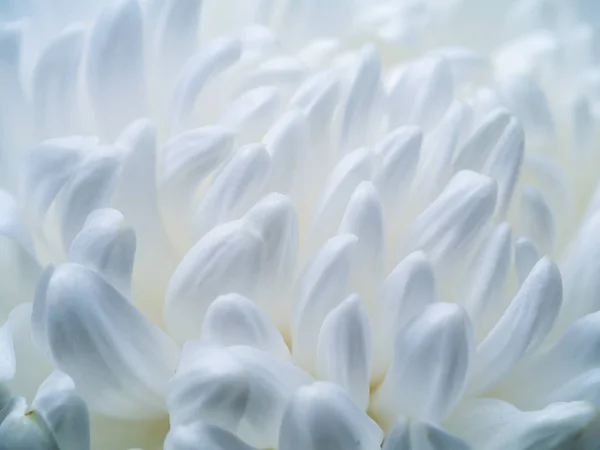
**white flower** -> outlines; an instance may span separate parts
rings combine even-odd
[[[482,2],[478,1],[258,0],[5,1],[0,8],[0,323],[0,449],[336,450],[596,450],[600,441],[600,189],[595,190],[600,162],[597,123],[600,112],[600,67],[597,30],[584,21],[594,6],[556,1]]]

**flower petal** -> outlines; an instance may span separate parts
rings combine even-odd
[[[358,407],[366,411],[369,402],[370,388],[369,383],[372,358],[372,331],[369,316],[358,295],[354,294],[350,296],[328,314],[323,322],[319,335],[317,350],[317,372],[319,379],[335,382],[346,390]]]
[[[12,379],[16,372],[16,362],[13,344],[12,331],[9,322],[6,322],[0,329],[0,383],[4,383]]]
[[[219,450],[258,450],[246,444],[232,433],[213,425],[200,421],[191,424],[183,426],[176,426],[169,431],[164,444],[164,450],[200,450],[204,449]]]
[[[376,146],[375,150],[381,161],[374,174],[373,181],[381,197],[382,203],[388,216],[397,215],[402,201],[407,194],[418,165],[420,156],[420,151],[423,135],[420,128],[409,126],[399,128],[390,133]]]
[[[287,360],[291,358],[290,352],[281,335],[270,321],[267,315],[250,300],[238,294],[233,293],[218,297],[207,309],[202,328],[201,341],[209,344],[227,347],[238,345],[247,345]]]
[[[425,422],[411,420],[400,417],[392,429],[386,436],[382,450],[470,450],[470,448],[465,442],[433,424]]]
[[[383,433],[376,423],[371,419],[358,407],[353,403],[351,397],[341,388],[335,384],[324,382],[318,382],[308,386],[299,388],[292,398],[286,409],[281,428],[278,449],[286,450],[374,450],[379,448],[383,437]]]
[[[461,171],[454,176],[437,199],[419,215],[414,220],[406,232],[404,240],[404,254],[417,250],[424,250],[431,259],[435,266],[451,262],[456,265],[455,259],[460,257],[471,245],[478,236],[493,214],[496,202],[496,187],[494,181],[483,175],[469,171]]]
[[[253,298],[262,274],[265,254],[264,242],[261,236],[250,226],[241,221],[235,221],[218,226],[201,238],[182,260],[172,276],[167,289],[165,304],[165,320],[170,333],[180,342],[200,335],[201,325],[208,306],[220,295],[234,292]]]
[[[230,156],[233,145],[233,134],[221,127],[210,126],[200,128],[180,134],[168,141],[163,152],[163,169],[160,180],[160,189],[161,205],[166,213],[164,217],[169,230],[182,232],[180,223],[186,219],[191,220],[192,202],[199,186],[218,166]]]
[[[397,332],[402,329],[428,306],[438,301],[435,276],[432,266],[425,253],[418,251],[410,254],[400,262],[388,276],[384,282],[381,291],[381,298],[376,315],[378,325],[375,329],[376,345],[374,374],[377,378],[384,376],[392,360],[393,352],[393,343]]]
[[[354,258],[354,252],[358,238],[353,235],[339,235],[328,240],[311,262],[307,266],[296,285],[296,290],[292,328],[292,351],[295,362],[301,367],[311,371],[314,367],[319,332],[327,314],[341,302],[346,297]]]
[[[55,450],[59,449],[58,445],[42,418],[35,412],[28,413],[25,399],[19,398],[12,405],[12,409],[0,424],[0,450],[26,449],[29,450]]]
[[[76,264],[67,264],[57,267],[49,280],[45,297],[47,341],[54,365],[73,379],[79,392],[93,410],[112,416],[124,418],[156,417],[164,413],[163,395],[168,381],[174,370],[179,353],[178,349],[171,339],[145,317],[113,287],[93,271]]]
[[[369,182],[361,182],[354,191],[350,199],[338,230],[339,234],[354,234],[358,239],[356,246],[356,261],[357,265],[355,275],[351,281],[355,291],[363,295],[369,307],[374,305],[373,293],[376,292],[384,276],[385,249],[384,223],[382,206],[374,186]]]
[[[93,210],[109,206],[111,198],[117,185],[121,167],[121,162],[114,148],[97,148],[93,156],[88,157],[86,161],[63,189],[59,200],[61,235],[64,250],[67,251],[76,236],[82,228],[88,216]]]
[[[116,5],[106,10],[96,21],[90,37],[87,58],[87,86],[94,112],[104,134],[109,138],[113,138],[131,121],[143,115],[146,106],[144,73],[143,12],[137,0],[120,0]],[[123,102],[122,98],[127,98],[127,102]]]
[[[519,282],[519,286],[523,284],[532,269],[541,257],[541,253],[535,243],[531,240],[527,238],[519,238],[515,243],[515,264]]]
[[[157,61],[158,65],[166,81],[170,81],[178,74],[189,57],[193,55],[197,48],[198,37],[198,29],[202,4],[202,0],[168,0],[162,3],[158,15],[154,37]]]
[[[226,37],[214,41],[203,48],[185,64],[175,85],[170,110],[170,130],[172,135],[186,131],[189,127],[190,117],[193,111],[195,104],[200,93],[207,83],[238,61],[241,55],[241,43],[238,38]]]
[[[510,120],[511,116],[505,108],[496,108],[487,114],[476,127],[471,135],[458,153],[453,163],[455,170],[461,170],[466,169],[478,171],[482,169],[485,163],[492,151],[498,143]]]
[[[262,199],[248,211],[244,218],[248,225],[254,227],[262,236],[265,246],[265,260],[262,281],[262,288],[257,303],[269,316],[275,325],[287,333],[291,316],[291,299],[297,259],[299,240],[298,219],[292,203],[286,196],[275,193],[271,193]]]
[[[390,122],[393,127],[406,124],[419,126],[426,130],[430,130],[436,126],[450,105],[453,95],[453,84],[451,67],[446,60],[440,57],[432,56],[417,61],[409,65],[391,89],[390,95]]]
[[[505,218],[508,210],[511,198],[519,176],[522,163],[523,164],[525,139],[524,131],[518,119],[512,118],[509,122],[491,156],[485,173],[491,176],[497,183],[498,189],[496,211],[497,215],[501,219]]]
[[[542,253],[550,256],[552,253],[556,232],[556,226],[554,216],[548,204],[539,190],[533,187],[529,186],[524,189],[521,199],[521,220],[522,234],[532,239],[537,245]]]
[[[435,303],[430,305],[403,329],[396,335],[392,364],[382,384],[374,394],[372,409],[385,424],[391,426],[398,414],[403,413],[434,422],[442,420],[459,401],[467,384],[467,377],[473,357],[474,343],[470,321],[465,311],[456,304],[442,303]]]
[[[383,89],[380,78],[381,62],[377,49],[371,45],[362,47],[357,68],[351,84],[346,102],[342,110],[340,146],[342,152],[347,152],[366,144],[372,127],[381,124],[373,121],[372,115],[377,105],[377,99]]]
[[[309,130],[305,117],[294,110],[285,114],[273,124],[263,139],[265,145],[271,157],[271,164],[272,168],[268,185],[271,191],[287,194],[295,187],[302,183],[309,149]]]
[[[201,237],[213,227],[225,222],[240,218],[262,195],[269,175],[271,160],[266,148],[261,144],[250,144],[236,151],[236,153],[216,175],[212,183],[204,195],[196,212],[195,229],[196,236]]]
[[[311,381],[311,377],[296,366],[261,351],[248,347],[232,347],[225,349],[205,348],[191,342],[186,345],[177,373],[171,382],[168,400],[172,423],[176,425],[193,423],[200,419],[234,433],[249,445],[260,448],[276,448],[282,416],[291,396],[298,387]]]
[[[78,82],[79,68],[83,53],[85,38],[85,30],[80,27],[72,26],[66,29],[47,45],[36,63],[33,73],[33,80],[32,95],[38,130],[43,137],[54,137],[72,134],[80,131],[79,105],[80,95]]]
[[[107,208],[93,211],[88,217],[82,229],[73,241],[69,250],[68,258],[69,262],[77,263],[95,271],[101,275],[127,298],[131,298],[131,282],[136,246],[136,236],[132,228],[124,224],[124,217],[119,211]]]
[[[370,180],[374,170],[374,155],[369,149],[359,149],[348,154],[334,167],[327,180],[312,223],[310,231],[313,242],[317,246],[333,235],[338,227],[352,193],[361,182]]]
[[[487,332],[502,312],[499,303],[503,289],[507,280],[511,261],[511,230],[509,224],[505,222],[497,226],[479,248],[470,264],[465,280],[467,285],[463,299],[461,299],[473,322],[476,336],[483,332]]]
[[[560,272],[555,264],[545,256],[536,264],[523,284],[509,307],[487,337],[478,345],[470,388],[473,393],[478,394],[485,392],[495,385],[526,353],[535,350],[553,327],[561,306],[562,298],[562,284]]]
[[[90,428],[87,404],[75,393],[75,386],[70,378],[58,371],[49,376],[40,387],[32,404],[32,409],[42,418],[61,450],[90,450]]]
[[[245,143],[260,140],[279,115],[283,105],[283,100],[280,92],[275,86],[263,86],[245,92],[235,99],[218,120],[218,124],[234,131],[237,133],[238,142]]]

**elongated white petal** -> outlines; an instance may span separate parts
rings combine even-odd
[[[181,133],[189,129],[190,116],[193,111],[197,98],[207,83],[235,63],[241,57],[241,41],[237,38],[226,37],[216,40],[205,47],[185,64],[175,85],[170,112],[170,126],[171,134]]]
[[[90,446],[89,414],[86,403],[75,393],[75,386],[70,378],[60,372],[55,372],[41,385],[32,404],[32,408],[43,420],[59,446],[60,450],[89,450]]]
[[[117,184],[121,166],[121,161],[113,148],[99,148],[96,155],[89,158],[64,188],[59,199],[61,232],[63,248],[67,251],[77,234],[82,228],[88,216],[93,210],[109,206],[110,200]]]
[[[143,115],[146,105],[144,71],[143,13],[137,0],[120,0],[117,4],[103,13],[96,22],[90,38],[87,59],[87,86],[94,112],[104,134],[109,138],[114,138],[127,123]],[[127,102],[123,103],[122,98],[127,98]]]
[[[0,450],[24,449],[31,450],[54,450],[58,449],[57,443],[42,418],[35,412],[27,413],[27,407],[25,399],[19,398],[11,405],[11,410],[0,424]]]
[[[97,142],[97,138],[73,136],[66,138],[62,138],[45,141],[31,148],[25,155],[23,169],[20,174],[21,178],[20,192],[24,202],[27,206],[27,213],[35,222],[42,223],[48,210],[59,192],[77,171],[84,160],[85,153],[90,150]]]
[[[539,190],[532,187],[527,187],[524,191],[521,198],[521,223],[523,235],[532,239],[537,245],[542,253],[548,255],[552,254],[556,231],[556,226],[554,216],[548,204]]]
[[[435,422],[443,419],[459,401],[465,389],[474,349],[473,334],[468,316],[458,305],[445,303],[436,303],[429,306],[403,329],[399,331],[395,339],[394,352],[392,363],[383,383],[375,393],[372,406],[375,412],[382,421],[390,426],[399,414],[409,414],[418,418]]]
[[[356,247],[356,275],[352,281],[352,285],[356,291],[363,294],[369,303],[373,303],[373,295],[378,288],[384,276],[385,248],[384,223],[382,207],[376,190],[371,182],[362,182],[354,191],[349,201],[338,231],[341,234],[354,234],[358,239]]]
[[[168,141],[163,152],[163,169],[159,184],[159,192],[162,206],[166,213],[164,217],[168,229],[182,233],[192,234],[190,230],[182,227],[181,221],[187,221],[191,222],[193,215],[191,211],[197,188],[219,165],[229,157],[233,146],[233,134],[222,128],[210,126],[201,128],[184,133]],[[182,242],[182,246],[187,246],[187,242]]]
[[[240,218],[262,195],[269,174],[271,160],[266,148],[261,144],[251,144],[238,150],[231,159],[219,172],[205,194],[196,212],[195,229],[196,236],[200,237],[215,226],[225,222]]]
[[[375,150],[381,161],[374,174],[373,181],[381,197],[382,203],[391,216],[398,213],[398,208],[407,193],[419,162],[423,134],[418,127],[401,127],[387,135],[378,145]]]
[[[205,422],[199,421],[192,424],[183,426],[176,426],[170,430],[165,440],[164,446],[164,450],[200,450],[204,449],[219,450],[258,450],[246,444],[233,434],[223,429]]]
[[[419,167],[416,177],[414,192],[419,192],[419,197],[425,205],[438,195],[453,175],[452,164],[455,148],[458,144],[463,130],[467,127],[472,113],[471,108],[463,102],[455,101],[450,106],[437,127],[428,134],[423,142]]]
[[[586,401],[596,406],[600,405],[600,369],[592,369],[574,378],[562,386],[551,393],[549,399],[552,403],[559,402]]]
[[[572,137],[575,148],[575,160],[584,164],[593,153],[597,141],[595,136],[596,132],[595,117],[594,119],[591,102],[586,97],[578,97],[573,102],[571,107],[572,111]]]
[[[310,377],[298,367],[258,350],[248,347],[232,347],[225,349],[205,348],[191,341],[185,347],[176,376],[170,383],[168,401],[172,423],[177,426],[193,423],[198,420],[204,420],[238,435],[241,439],[252,446],[260,448],[276,448],[282,416],[291,396],[298,387],[311,381]]]
[[[239,142],[243,143],[260,140],[276,119],[281,109],[283,101],[280,92],[276,87],[270,86],[264,86],[247,91],[234,100],[218,121],[219,125],[223,126],[235,131],[238,135],[237,138]]]
[[[0,383],[4,383],[10,380],[14,377],[16,370],[16,363],[12,335],[12,331],[8,322],[0,328]]]
[[[464,296],[461,300],[469,313],[474,325],[476,335],[488,330],[492,320],[497,320],[500,309],[498,303],[508,276],[511,260],[511,231],[508,223],[502,223],[495,228],[485,242],[481,245],[470,264],[466,277],[466,288]]]
[[[268,186],[271,191],[288,194],[292,188],[302,183],[309,150],[309,129],[305,118],[299,112],[293,111],[285,114],[271,127],[263,139],[265,145],[271,157],[271,171]]]
[[[220,295],[233,292],[253,298],[263,269],[264,259],[264,243],[262,237],[253,229],[239,220],[216,227],[199,240],[183,259],[175,271],[167,288],[165,304],[165,320],[170,333],[180,341],[199,336],[202,322],[208,306]]]
[[[524,156],[525,137],[523,128],[517,119],[512,118],[506,127],[493,153],[490,158],[489,164],[485,172],[491,176],[497,183],[498,189],[496,210],[498,218],[502,219],[506,216],[514,189],[518,180],[519,175]]]
[[[407,124],[420,126],[426,131],[436,126],[450,105],[453,95],[453,83],[450,65],[443,58],[432,56],[415,62],[408,66],[396,83],[391,89],[389,101],[390,124],[396,126]]]
[[[312,239],[318,245],[331,236],[339,225],[349,200],[355,189],[361,182],[370,180],[374,170],[374,154],[368,149],[359,149],[345,156],[335,167],[329,176],[311,226]]]
[[[513,76],[502,80],[499,85],[499,91],[503,98],[508,104],[511,110],[517,117],[523,125],[525,129],[537,137],[544,138],[551,137],[554,133],[555,123],[545,95],[540,86],[532,79],[525,76]]]
[[[113,206],[122,213],[134,229],[143,246],[143,251],[147,247],[154,246],[159,250],[163,249],[165,237],[162,221],[158,209],[158,201],[156,167],[156,144],[156,128],[149,119],[138,119],[130,124],[121,134],[118,139],[116,145],[123,148],[123,161],[120,177],[112,201]]]
[[[454,161],[453,166],[457,169],[481,170],[492,151],[498,143],[501,137],[509,123],[511,116],[504,108],[497,108],[487,114],[477,126],[474,131],[462,147]]]
[[[493,450],[513,449],[517,450],[542,449],[554,450],[576,448],[593,449],[593,446],[578,446],[583,443],[582,435],[586,427],[593,427],[596,412],[591,404],[582,402],[560,403],[554,403],[539,411],[522,412],[508,404],[494,400],[479,400],[453,420],[452,428],[476,449]]]
[[[293,57],[277,56],[259,65],[254,71],[250,72],[241,87],[244,90],[269,85],[276,86],[284,91],[293,92],[297,86],[306,75],[306,70],[302,63]]]
[[[136,237],[132,228],[124,224],[123,214],[115,210],[106,208],[94,211],[88,217],[81,231],[75,238],[69,250],[68,258],[70,262],[81,264],[97,272],[102,276],[126,297],[130,297],[131,283],[136,245]]]
[[[417,216],[407,231],[404,240],[404,251],[407,253],[414,250],[424,250],[436,265],[445,263],[457,257],[467,249],[478,236],[482,229],[486,226],[494,211],[496,200],[496,186],[492,180],[486,176],[469,171],[461,171],[455,175],[441,194],[424,212]]]
[[[410,254],[400,262],[388,276],[384,282],[381,291],[381,299],[376,313],[377,325],[375,332],[377,347],[375,354],[375,377],[383,377],[391,362],[393,354],[394,340],[397,332],[403,328],[429,305],[437,301],[436,282],[432,266],[425,253],[418,251]]]
[[[320,379],[337,383],[349,393],[353,400],[362,410],[366,410],[369,402],[370,389],[369,384],[372,356],[372,332],[369,316],[359,296],[355,294],[350,296],[328,314],[323,322],[319,335],[317,350],[317,373]]]
[[[53,137],[67,135],[79,131],[80,122],[79,109],[80,93],[78,89],[78,75],[84,47],[84,30],[80,27],[69,27],[48,44],[36,64],[33,75],[33,100],[38,129],[43,137]]]
[[[248,345],[287,360],[290,360],[290,352],[281,335],[271,322],[266,314],[250,300],[236,293],[219,296],[208,308],[202,326],[201,341],[209,344],[228,347],[238,345]]]
[[[320,382],[298,389],[292,398],[286,410],[281,428],[278,449],[286,450],[374,450],[380,447],[383,436],[381,429],[358,407],[354,404],[351,398],[343,389],[332,383]]]
[[[359,62],[348,95],[343,111],[341,128],[340,147],[344,153],[366,144],[370,130],[369,126],[373,126],[371,115],[374,110],[377,97],[382,89],[380,78],[381,66],[380,56],[374,46],[365,46],[361,51]]]
[[[598,231],[600,227],[600,214],[596,213],[593,217],[587,220],[576,233],[566,253],[561,266],[564,283],[565,299],[565,307],[561,313],[561,321],[568,324],[574,319],[600,309],[600,299],[598,295],[600,291],[600,280],[593,269],[595,260],[600,252],[600,241]]]
[[[0,305],[0,320],[5,319],[11,308],[21,301],[30,301],[36,281],[41,271],[35,255],[33,241],[19,213],[16,201],[6,192],[0,189],[0,273],[2,273],[2,281],[0,285],[0,294],[3,300]]]
[[[54,365],[73,379],[79,392],[93,410],[112,416],[124,418],[153,417],[160,416],[164,411],[163,398],[167,382],[173,373],[179,352],[172,340],[146,318],[114,288],[96,273],[77,264],[65,264],[56,269],[48,282],[45,297],[45,325],[48,345]]]
[[[526,353],[535,350],[553,327],[561,306],[562,298],[562,283],[560,273],[556,265],[546,257],[540,260],[533,268],[509,307],[493,329],[478,347],[472,377],[470,390],[476,393],[482,393],[495,385]]]
[[[386,437],[382,449],[385,450],[470,450],[470,448],[465,442],[433,424],[425,422],[409,420],[401,416]]]
[[[154,36],[157,61],[167,82],[178,74],[186,61],[197,50],[198,30],[202,0],[169,0],[162,3],[158,17]]]
[[[168,387],[167,402],[171,423],[175,425],[184,425],[191,424],[198,420],[207,420],[210,424],[218,426],[235,433],[239,425],[249,401],[250,389],[249,381],[242,365],[231,353],[225,350],[199,346],[193,341],[185,344],[176,374],[170,382]]]
[[[288,332],[292,306],[291,301],[299,243],[298,218],[291,202],[287,197],[276,193],[271,193],[262,199],[244,216],[244,220],[259,232],[265,244],[265,258],[262,282],[262,287],[257,303],[269,316],[275,325]]]
[[[313,370],[319,332],[327,314],[334,308],[346,297],[354,258],[354,253],[358,238],[353,235],[340,235],[329,239],[309,264],[296,285],[292,331],[292,350],[295,362],[306,370]]]
[[[525,281],[531,270],[541,257],[541,254],[536,244],[531,239],[525,238],[519,238],[515,243],[515,252],[514,250],[515,265],[520,286]]]

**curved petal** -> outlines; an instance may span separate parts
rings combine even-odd
[[[359,408],[366,410],[369,402],[370,388],[369,383],[372,358],[372,331],[369,316],[358,295],[354,294],[350,296],[328,314],[323,322],[319,335],[317,350],[317,373],[320,379],[334,382],[345,389]]]
[[[470,450],[470,448],[465,442],[435,425],[425,422],[411,420],[400,417],[392,429],[386,436],[382,450]]]
[[[446,303],[435,303],[429,306],[403,329],[398,332],[395,342],[392,364],[383,382],[374,395],[372,409],[382,422],[391,425],[399,413],[412,415],[421,419],[436,422],[444,418],[459,401],[466,387],[468,374],[473,357],[474,344],[471,326],[468,316],[458,305]]]
[[[376,423],[361,410],[344,390],[335,384],[324,382],[318,382],[308,386],[302,387],[297,390],[287,407],[282,421],[278,450],[374,450],[379,448],[383,437],[383,433]]]
[[[495,385],[526,353],[535,350],[553,327],[561,306],[562,298],[562,283],[560,273],[556,265],[545,256],[536,264],[523,284],[509,307],[489,334],[478,346],[472,376],[470,390],[477,394],[485,392]]]
[[[235,221],[218,226],[201,238],[182,260],[172,276],[167,289],[164,309],[166,324],[171,334],[181,342],[200,335],[202,321],[209,305],[220,295],[234,292],[253,298],[258,286],[263,270],[265,255],[264,241],[256,230],[242,221]]]
[[[58,445],[42,418],[35,412],[27,413],[27,406],[25,400],[20,398],[13,403],[11,410],[5,418],[0,424],[0,450],[26,449],[31,450],[59,450]]]
[[[53,137],[67,135],[80,131],[79,104],[81,99],[78,82],[79,68],[83,53],[85,38],[85,30],[80,27],[71,26],[66,29],[50,42],[41,55],[34,68],[32,94],[38,129],[43,137]]]
[[[515,261],[515,266],[520,286],[524,282],[534,266],[540,259],[542,255],[534,242],[527,238],[519,238],[515,243],[514,255]]]
[[[303,274],[296,284],[296,290],[292,328],[292,353],[296,363],[307,370],[312,370],[314,366],[319,332],[327,314],[345,298],[348,288],[357,238],[352,235],[339,235],[327,241],[315,257],[307,266]]]
[[[175,85],[170,110],[170,125],[171,135],[186,131],[189,127],[189,121],[199,94],[207,83],[232,65],[237,62],[241,55],[242,48],[239,38],[226,37],[214,41],[202,49],[185,64]]]
[[[32,404],[32,408],[45,422],[61,450],[90,450],[90,428],[87,404],[75,393],[75,386],[71,379],[62,373],[55,372],[42,383]]]
[[[80,264],[99,273],[125,297],[130,298],[133,267],[136,248],[136,236],[132,228],[124,224],[124,216],[118,211],[106,208],[93,211],[88,217],[82,229],[75,238],[69,249],[68,260],[74,263]]]
[[[281,335],[270,321],[267,315],[250,300],[238,294],[233,293],[218,297],[207,309],[202,328],[201,341],[208,344],[227,347],[238,345],[247,345],[272,354],[286,360],[291,360],[290,352]]]
[[[131,121],[143,115],[146,106],[144,70],[144,47],[143,12],[137,0],[120,0],[116,5],[106,10],[96,21],[90,37],[86,63],[87,87],[96,118],[106,136],[112,139]],[[124,97],[127,101],[123,102]]]
[[[239,218],[263,195],[266,182],[270,173],[271,159],[265,147],[261,144],[250,144],[239,149],[218,173],[204,195],[196,211],[195,226],[195,235],[200,237],[219,224]]]
[[[206,449],[217,450],[258,450],[246,444],[232,433],[213,425],[200,421],[191,424],[183,426],[176,426],[169,431],[164,444],[164,450],[202,450]]]
[[[73,379],[79,392],[93,410],[112,416],[124,418],[152,418],[164,414],[164,402],[163,397],[168,379],[172,376],[180,352],[172,340],[146,318],[113,287],[95,272],[76,264],[66,264],[56,268],[48,282],[45,298],[45,317],[48,345],[54,365]]]

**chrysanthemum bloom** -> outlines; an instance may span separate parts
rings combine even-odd
[[[549,1],[171,0],[5,0],[0,6],[0,320],[0,449],[125,450],[131,448],[181,450],[596,450],[600,449],[600,194],[594,192],[600,167],[597,121],[600,110],[599,37],[571,1]]]

